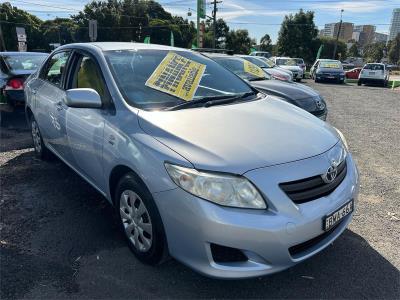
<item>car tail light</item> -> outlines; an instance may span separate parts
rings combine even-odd
[[[24,83],[22,79],[18,78],[13,78],[8,81],[5,89],[8,90],[21,90],[23,89],[23,85]]]

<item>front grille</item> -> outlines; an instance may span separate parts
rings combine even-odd
[[[346,176],[347,170],[346,159],[338,165],[336,178],[330,183],[325,183],[320,175],[307,178],[290,182],[284,183],[279,184],[280,187],[294,203],[299,204],[311,201],[328,195],[334,191],[340,184]]]

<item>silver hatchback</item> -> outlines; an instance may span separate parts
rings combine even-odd
[[[31,126],[35,152],[42,159],[53,153],[92,185],[114,206],[131,250],[139,260],[151,264],[161,263],[169,255],[205,275],[222,278],[242,278],[268,274],[282,270],[310,257],[326,247],[343,232],[351,220],[356,204],[359,186],[357,169],[342,134],[331,126],[299,108],[257,91],[231,72],[199,53],[173,47],[128,43],[92,43],[65,45],[54,51],[40,69],[26,81],[26,114]],[[245,71],[254,74],[260,72],[252,65],[246,65]]]

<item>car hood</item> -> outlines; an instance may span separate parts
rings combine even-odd
[[[319,67],[318,72],[327,73],[334,74],[343,73],[345,72],[341,69],[327,68],[320,68]]]
[[[139,124],[144,131],[188,160],[198,169],[226,172],[238,174],[242,174],[249,170],[303,159],[320,154],[328,150],[338,142],[338,138],[334,129],[324,122],[319,120],[310,114],[297,107],[272,97],[267,97],[263,99],[243,103],[203,108],[196,108],[173,111],[139,111]]]
[[[285,98],[289,98],[293,100],[308,99],[320,96],[316,91],[302,84],[291,82],[285,82],[277,80],[264,80],[262,81],[254,81],[250,83],[253,87],[267,91],[275,92],[281,96]]]
[[[284,76],[288,78],[290,78],[290,73],[289,73],[286,71],[280,70],[276,68],[263,68],[264,71],[271,75],[279,75]]]
[[[296,71],[298,72],[303,70],[299,67],[297,66],[291,66],[281,65],[278,67],[292,71]]]

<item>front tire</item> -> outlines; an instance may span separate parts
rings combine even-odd
[[[117,186],[115,196],[115,207],[119,220],[120,226],[127,240],[129,247],[138,260],[144,263],[151,265],[155,265],[161,263],[166,256],[167,250],[166,239],[164,229],[160,215],[151,194],[138,182],[133,173],[129,173],[121,178]]]
[[[31,134],[34,146],[35,155],[39,158],[43,160],[47,160],[51,158],[51,153],[45,145],[43,141],[39,127],[33,115],[30,119],[31,129]]]

